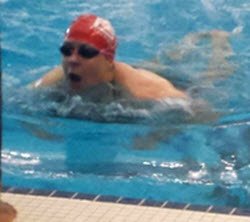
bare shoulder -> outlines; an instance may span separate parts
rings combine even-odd
[[[64,72],[62,67],[60,66],[58,66],[48,72],[43,76],[39,79],[32,83],[29,87],[32,88],[38,88],[42,87],[51,86],[56,84],[62,80],[64,79]]]
[[[151,100],[160,99],[171,97],[185,98],[186,94],[180,90],[179,90],[170,82],[166,79],[150,71],[143,69],[136,69],[124,63],[118,63],[117,66],[118,73],[117,78],[117,82],[128,90],[134,96],[139,99],[147,99]]]

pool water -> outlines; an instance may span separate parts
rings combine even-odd
[[[240,207],[250,207],[250,94],[248,89],[250,80],[250,47],[248,43],[250,36],[250,3],[245,0],[204,0],[172,1],[168,0],[106,1],[94,0],[90,3],[74,0],[62,1],[57,0],[53,1],[43,0],[36,2],[12,0],[0,0],[1,9],[2,85],[3,96],[2,177],[3,185],[10,186],[100,194],[197,204]],[[195,101],[190,105],[187,101],[167,99],[163,101],[149,103],[130,101],[116,101],[105,104],[97,104],[78,97],[69,98],[65,97],[61,100],[48,100],[47,95],[53,92],[46,90],[32,92],[24,87],[60,62],[59,46],[63,39],[63,34],[72,19],[84,12],[91,12],[110,19],[115,28],[119,41],[117,59],[132,64],[145,64],[152,69],[162,70],[162,66],[167,67],[169,71],[160,73],[188,91]],[[164,55],[176,48],[182,38],[189,33],[209,30],[220,29],[232,32],[230,40],[234,53],[228,60],[234,67],[232,74],[222,78],[213,79],[212,83],[204,81],[199,74],[207,65],[211,49],[208,42],[203,42],[182,59],[178,61],[173,61]],[[200,107],[201,101],[207,101],[210,111],[219,117],[215,119],[205,113],[198,121],[186,121],[194,107]],[[156,60],[161,62],[156,67],[149,63]],[[201,105],[202,112],[207,109]],[[187,46],[180,46],[182,51]]]

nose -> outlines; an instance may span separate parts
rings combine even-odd
[[[71,61],[77,61],[79,58],[79,56],[77,48],[73,48],[75,49],[72,49],[72,51],[71,55],[67,56],[68,60]]]
[[[80,64],[80,54],[79,56],[78,51],[77,49],[73,49],[72,52],[72,54],[68,56],[64,57],[64,61],[70,66],[73,67],[71,68],[78,67]]]

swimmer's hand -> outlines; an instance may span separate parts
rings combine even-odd
[[[213,30],[208,33],[212,36],[210,37],[219,38],[225,38],[229,37],[230,34],[231,33],[223,30]]]

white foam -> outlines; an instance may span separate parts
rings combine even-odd
[[[201,0],[201,2],[207,11],[214,12],[216,11],[215,6],[214,6],[212,1],[210,0]]]
[[[238,26],[236,27],[232,30],[232,34],[235,35],[239,34],[243,31],[244,27],[242,26]]]

